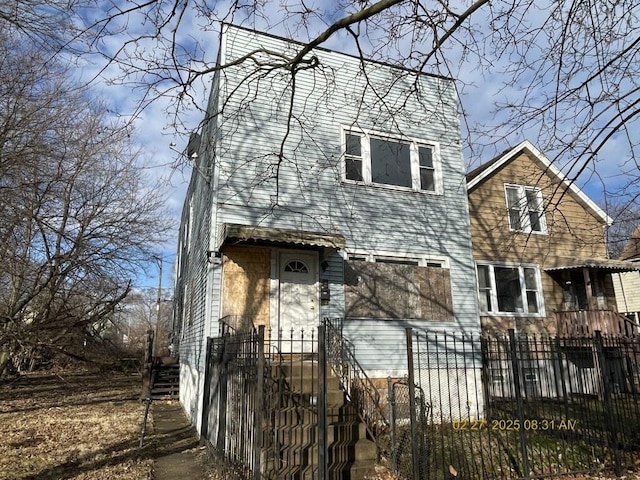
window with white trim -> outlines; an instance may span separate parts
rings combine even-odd
[[[546,233],[546,223],[544,214],[542,194],[540,188],[527,186],[505,184],[505,192],[510,230],[528,233]]]
[[[344,180],[368,184],[383,185],[410,189],[417,191],[438,192],[437,145],[432,143],[423,142],[372,132],[357,130],[345,130],[343,141],[344,165],[343,174]]]
[[[542,292],[538,267],[533,265],[501,264],[477,264],[477,269],[479,300],[480,312],[485,313],[512,313],[532,315],[543,315]]]

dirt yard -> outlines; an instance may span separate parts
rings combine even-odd
[[[63,373],[58,375],[48,374],[27,375],[11,381],[0,382],[0,424],[3,430],[0,439],[0,479],[90,479],[94,480],[111,479],[150,479],[153,464],[152,442],[139,450],[138,445],[143,406],[138,400],[141,382],[140,377],[120,375],[101,375],[81,373]]]
[[[151,480],[155,461],[161,456],[166,456],[171,446],[162,434],[153,432],[152,415],[143,447],[139,449],[139,438],[144,406],[138,399],[141,385],[140,377],[110,374],[66,373],[53,374],[29,374],[14,380],[0,382],[0,453],[0,480]],[[203,464],[203,480],[229,480],[237,478],[217,462],[207,462],[205,451],[199,447],[185,451],[193,461]],[[595,475],[561,477],[565,480],[603,479],[612,477]],[[383,469],[376,469],[378,473],[372,477],[377,480],[389,480],[395,478]],[[625,480],[640,480],[638,473],[625,472]]]

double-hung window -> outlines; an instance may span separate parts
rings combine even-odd
[[[345,180],[367,184],[383,185],[421,191],[439,193],[438,180],[438,144],[423,142],[397,137],[392,137],[384,134],[360,130],[344,130],[343,147],[344,167],[343,174]]]
[[[491,264],[477,264],[479,302],[481,313],[510,313],[534,315],[539,315],[543,313],[543,302],[539,271],[536,265]]]
[[[544,215],[542,196],[541,190],[535,187],[507,184],[505,187],[509,224],[511,230],[529,233],[546,233],[546,223]]]

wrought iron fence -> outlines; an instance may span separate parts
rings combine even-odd
[[[407,332],[408,378],[387,380],[388,415],[380,414],[380,393],[359,367],[351,348],[329,321],[316,332],[269,332],[260,327],[241,334],[226,326],[221,337],[209,340],[202,424],[202,434],[225,458],[236,464],[247,479],[326,478],[349,478],[354,446],[364,444],[356,412],[375,436],[382,459],[402,479],[504,479],[527,478],[610,469],[619,475],[625,466],[634,462],[640,449],[640,339],[635,337],[545,338],[517,336],[513,331],[506,336],[493,338],[463,335]],[[347,441],[346,432],[354,432],[354,437]]]
[[[389,432],[389,423],[381,406],[381,396],[379,391],[374,385],[356,359],[353,348],[329,319],[324,319],[326,331],[327,361],[338,378],[344,392],[346,392],[349,399],[356,409],[359,417],[366,426],[368,432],[372,439],[382,442],[381,436],[386,436]]]
[[[261,426],[263,422],[264,382],[265,357],[264,352],[264,328],[234,335],[227,334],[217,338],[208,338],[201,436],[208,440],[213,448],[249,478],[250,472],[260,472],[261,458]]]
[[[409,368],[408,382],[390,385],[394,446],[391,464],[400,478],[412,479],[487,478],[528,478],[576,472],[590,472],[607,469],[620,475],[625,466],[633,464],[640,450],[640,340],[635,337],[603,337],[598,333],[589,338],[542,338],[518,336],[512,331],[505,337],[485,338],[463,335],[414,333],[409,331],[407,337]],[[410,439],[411,456],[407,455],[406,437]],[[403,411],[409,406],[409,422]]]
[[[325,401],[320,389],[317,348],[318,344],[315,331],[286,334],[265,331],[264,326],[257,329],[250,328],[244,333],[236,333],[235,328],[225,325],[219,338],[209,338],[201,434],[224,459],[234,465],[243,478],[262,479],[306,478],[312,480],[321,478],[318,451],[319,428],[323,424],[318,422],[318,406]]]
[[[419,478],[424,478],[428,475],[429,449],[428,422],[431,407],[426,401],[424,393],[420,387],[415,387],[411,389],[407,379],[394,380],[388,378],[388,395],[390,427],[390,441],[389,464],[394,472],[398,473],[401,478],[414,478],[414,469]],[[410,402],[410,395],[414,395],[414,402]]]

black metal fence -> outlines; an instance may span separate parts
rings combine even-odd
[[[281,335],[274,336],[262,327],[238,334],[232,327],[225,326],[220,337],[208,339],[202,426],[201,435],[220,454],[237,469],[243,478],[260,479],[284,479],[303,478],[311,480],[323,478],[320,463],[323,459],[319,453],[320,436],[326,430],[318,419],[318,410],[323,407],[326,396],[319,393],[322,385],[318,376],[323,373],[319,368],[316,332],[312,330],[305,336],[305,332],[292,333],[286,339]]]
[[[392,442],[390,465],[400,478],[412,479],[487,478],[528,478],[576,472],[591,472],[606,469],[620,475],[625,467],[634,463],[640,450],[640,339],[627,337],[604,338],[598,333],[592,338],[539,338],[518,336],[511,330],[508,336],[493,338],[447,334],[426,334],[407,331],[409,374],[406,382],[389,382]]]
[[[518,336],[512,331],[502,338],[406,331],[408,372],[406,379],[388,379],[386,391],[377,389],[358,364],[352,348],[328,320],[320,328],[305,332],[271,332],[261,328],[242,333],[225,324],[219,338],[209,339],[201,435],[220,453],[237,467],[246,479],[328,479],[361,478],[363,465],[370,469],[377,458],[401,479],[515,479],[604,470],[620,474],[626,466],[633,464],[640,451],[640,339],[635,337],[545,338]]]

